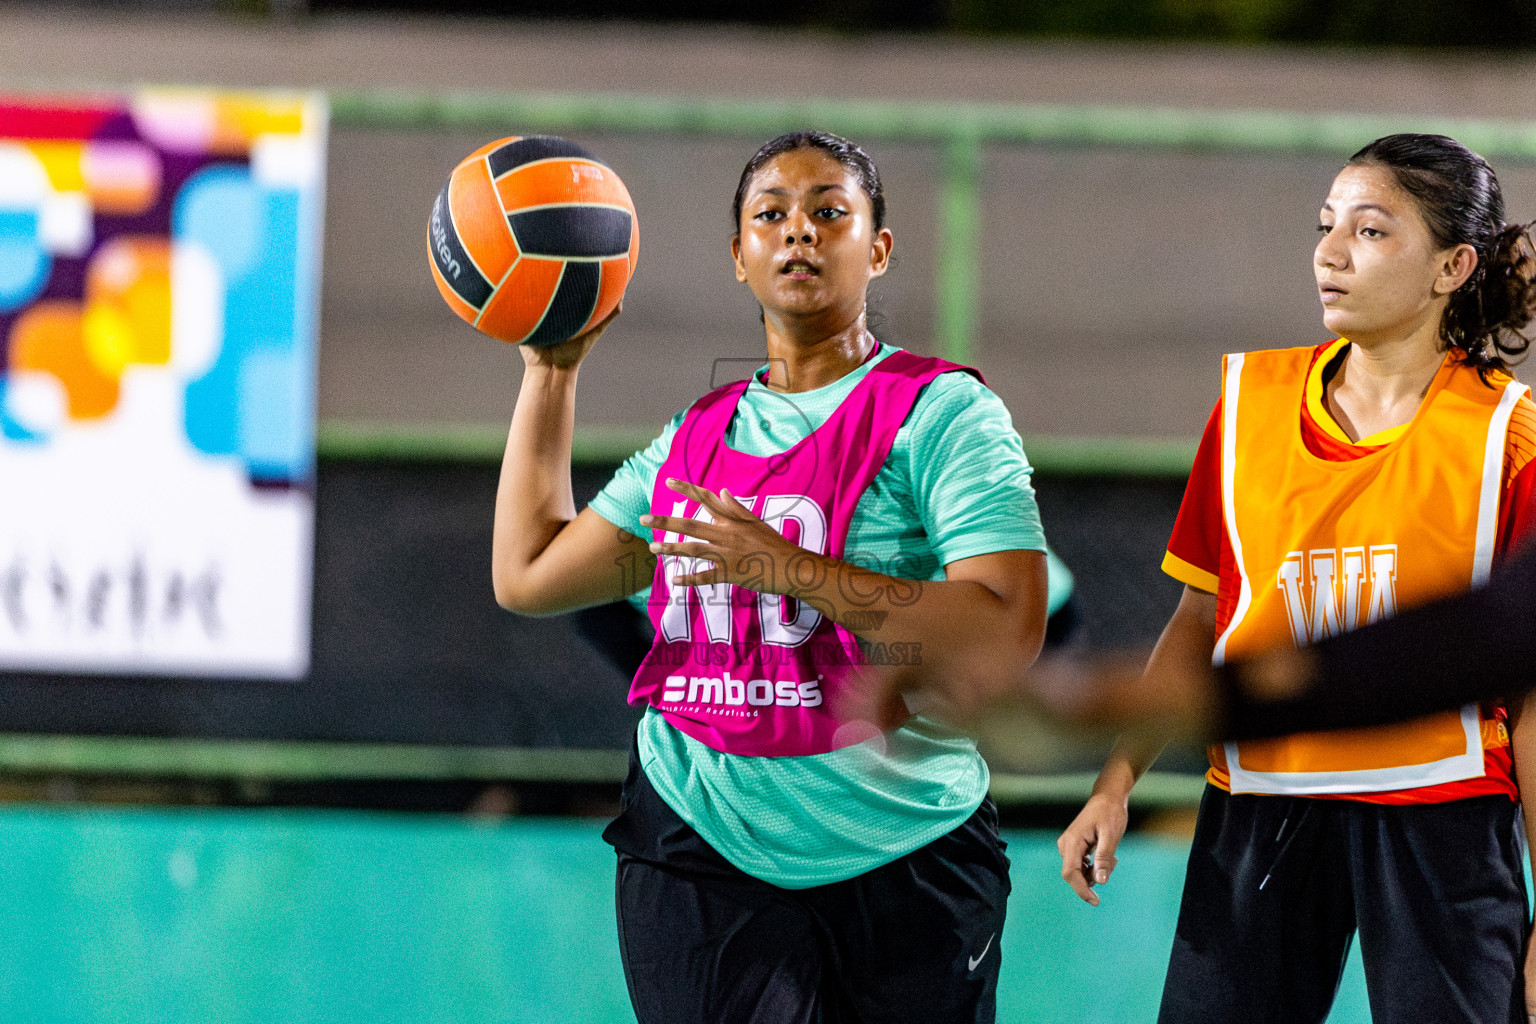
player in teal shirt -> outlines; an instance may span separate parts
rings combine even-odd
[[[638,733],[639,759],[652,784],[714,848],[743,870],[780,886],[802,888],[852,877],[908,853],[958,826],[975,811],[987,791],[988,771],[971,738],[919,717],[875,740],[810,757],[766,758],[722,754],[674,729],[659,713],[648,709]],[[942,565],[976,555],[1015,549],[1045,550],[1028,464],[1007,410],[995,394],[969,374],[949,373],[936,378],[915,404],[884,465],[858,503],[847,537],[845,559],[894,575],[923,580],[943,579]],[[740,402],[727,441],[733,448],[762,457],[787,450],[819,426],[892,347],[883,345],[873,358],[843,378],[818,390],[785,395],[771,391],[755,376]],[[651,445],[628,460],[589,506],[613,524],[651,539],[650,530],[637,522],[650,508],[655,479],[682,418],[680,413]]]
[[[622,812],[603,834],[618,852],[617,910],[621,955],[640,1024],[982,1021],[993,1020],[1009,879],[984,763],[970,737],[920,715],[865,740],[798,757],[730,754],[683,734],[659,712],[648,709],[638,729]],[[577,370],[600,333],[599,329],[546,350],[521,349],[527,368],[513,417],[497,500],[492,574],[499,603],[518,612],[547,614],[615,600],[645,587],[652,575],[619,569],[686,552],[706,567],[671,579],[672,586],[696,586],[709,577],[739,588],[746,565],[771,564],[749,589],[792,596],[868,644],[899,643],[922,656],[899,669],[905,684],[966,704],[996,695],[980,689],[1011,673],[972,673],[957,664],[1027,665],[1043,639],[1048,591],[1045,546],[1023,447],[1000,400],[969,372],[943,372],[929,381],[900,420],[885,419],[889,455],[856,500],[839,558],[812,555],[740,507],[721,506],[712,523],[660,521],[687,543],[650,536],[653,496],[681,417],[624,466],[585,511],[573,507],[569,468]],[[859,147],[824,133],[795,133],[765,145],[743,171],[734,207],[736,269],[762,305],[770,366],[748,384],[720,443],[757,459],[785,452],[823,424],[863,381],[862,396],[896,378],[877,367],[897,350],[876,340],[864,324],[867,282],[884,273],[892,244],[877,170]],[[793,584],[782,568],[809,557],[827,572],[814,584]]]

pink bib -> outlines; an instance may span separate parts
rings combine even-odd
[[[649,608],[656,637],[633,682],[628,701],[654,705],[677,729],[717,750],[744,756],[795,756],[825,753],[868,737],[867,729],[845,727],[831,712],[832,699],[865,659],[854,635],[797,600],[726,585],[672,588],[670,578],[695,571],[693,559],[669,557],[658,561]],[[848,528],[859,499],[887,459],[897,433],[924,387],[941,373],[970,368],[897,350],[874,366],[822,425],[784,453],[763,457],[738,452],[725,444],[726,433],[748,381],[733,383],[705,395],[687,411],[654,484],[651,514],[710,520],[708,511],[664,485],[672,477],[718,493],[723,487],[785,537],[813,553],[842,559]],[[819,566],[807,559],[788,568],[806,583]],[[676,542],[678,534],[668,532],[657,539]]]

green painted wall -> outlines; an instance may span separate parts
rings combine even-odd
[[[482,825],[462,818],[308,811],[55,809],[14,806],[0,811],[0,951],[0,1020],[41,1024],[361,1022],[379,1024],[522,1022],[631,1022],[613,930],[612,857],[593,821],[520,819]],[[1010,834],[1014,881],[999,1020],[1018,1023],[1153,1021],[1183,870],[1183,846],[1132,838],[1100,910],[1080,905],[1061,882],[1053,836],[1042,833]],[[1333,1022],[1368,1021],[1358,968],[1354,964]]]

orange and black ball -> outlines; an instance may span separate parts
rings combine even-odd
[[[506,342],[549,347],[579,334],[608,315],[619,303],[634,269],[638,248],[638,228],[632,201],[619,175],[583,148],[557,136],[529,136],[502,139],[479,148],[456,167],[433,204],[427,240],[433,277],[443,298],[459,316],[485,334]]]

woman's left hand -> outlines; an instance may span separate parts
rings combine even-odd
[[[822,578],[826,573],[809,566],[799,574],[794,571],[801,560],[829,561],[789,541],[724,489],[717,495],[683,480],[668,478],[666,486],[702,505],[714,519],[713,523],[692,518],[646,515],[639,520],[659,537],[671,532],[683,536],[679,541],[653,540],[648,549],[659,556],[700,559],[714,564],[710,569],[675,576],[672,581],[676,586],[704,586],[723,582],[761,593],[791,594],[793,587],[791,577]]]

